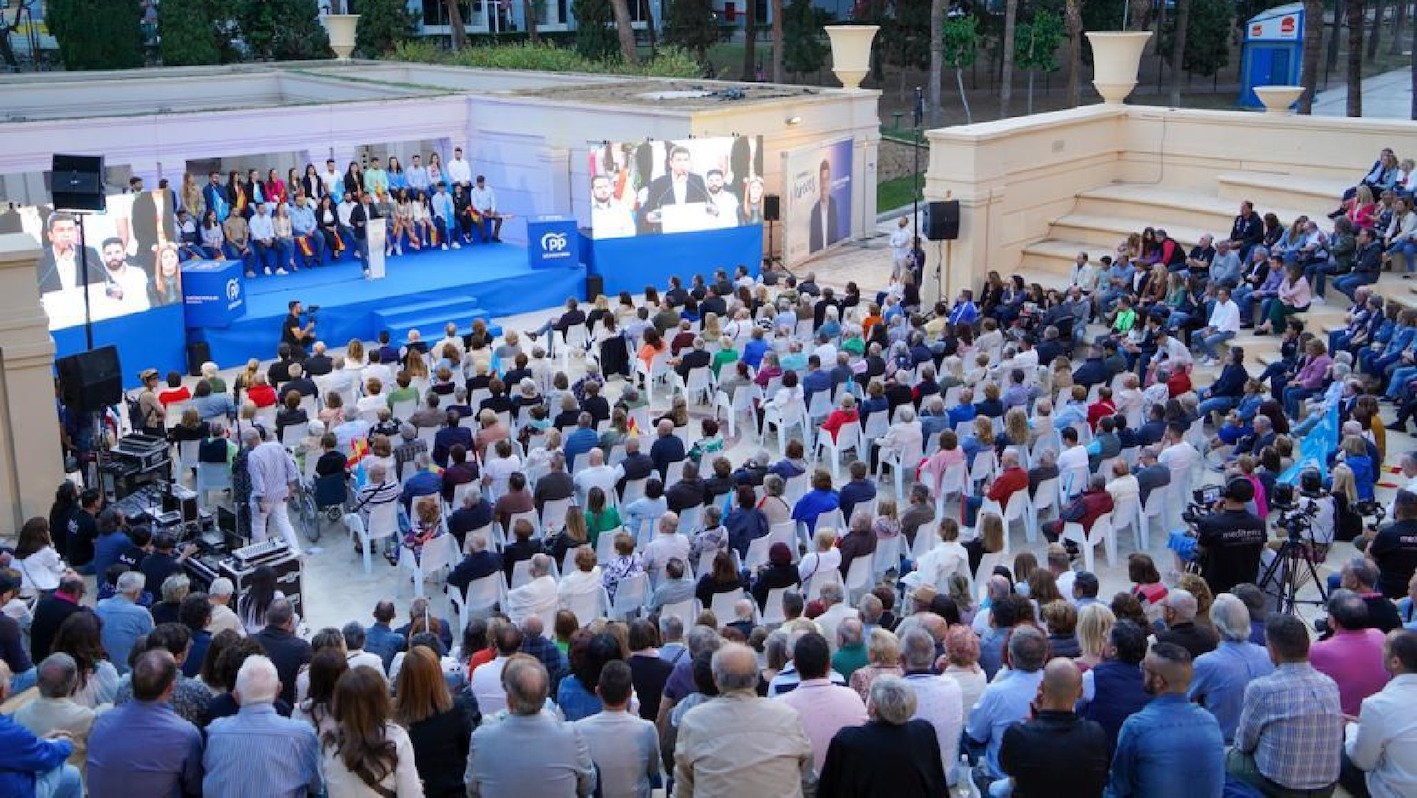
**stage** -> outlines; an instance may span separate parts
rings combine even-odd
[[[245,313],[228,326],[185,329],[183,306],[176,304],[94,323],[95,346],[117,345],[125,384],[133,384],[142,368],[187,372],[185,345],[203,339],[210,345],[210,358],[222,367],[241,365],[249,358],[274,359],[290,300],[322,306],[317,315],[317,336],[332,348],[344,347],[353,337],[372,342],[383,329],[400,341],[409,329],[418,329],[427,341],[442,338],[445,323],[455,321],[465,333],[474,318],[492,318],[559,306],[569,297],[584,298],[586,269],[580,264],[533,269],[528,265],[526,249],[510,243],[408,254],[387,259],[384,280],[364,280],[357,261],[350,259],[281,276],[265,276],[244,280]],[[77,326],[51,331],[60,357],[85,350],[84,328]]]

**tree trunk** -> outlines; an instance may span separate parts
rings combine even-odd
[[[1411,81],[1411,88],[1410,92],[1411,99],[1410,118],[1417,121],[1417,22],[1409,25],[1411,32],[1412,57],[1410,69]]]
[[[650,57],[653,59],[657,50],[657,29],[655,25],[654,14],[652,7],[652,0],[639,0],[643,3],[644,19],[650,47]]]
[[[756,10],[757,0],[745,0],[744,12],[745,16],[745,30],[744,59],[742,80],[746,82],[753,82],[757,80],[756,69]]]
[[[1012,84],[1014,60],[1014,44],[1015,30],[1018,7],[1018,0],[1006,0],[1004,26],[1001,44],[1001,52],[1002,63],[1000,81],[1000,107],[999,118],[1008,118],[1012,92]]]
[[[1396,7],[1395,20],[1389,48],[1389,55],[1399,56],[1402,52],[1403,28],[1407,20],[1407,0],[1399,0]]]
[[[1145,31],[1150,29],[1152,0],[1128,0],[1128,12],[1129,16],[1128,29],[1134,31]]]
[[[963,81],[962,70],[957,66],[955,70],[957,86],[960,96],[963,109],[966,116],[966,124],[972,124],[972,115]],[[1413,79],[1414,85],[1417,85],[1417,66],[1414,66]],[[1417,105],[1415,103],[1413,118],[1417,120]],[[1417,31],[1417,25],[1413,28]],[[1413,62],[1417,65],[1417,60]],[[1413,102],[1417,103],[1417,99]]]
[[[1385,11],[1383,0],[1374,0],[1374,16],[1368,36],[1365,59],[1369,62],[1373,61],[1376,57],[1380,41],[1380,34]],[[1359,18],[1359,26],[1363,25],[1363,19]],[[1405,3],[1407,0],[1399,0],[1399,3]]]
[[[1068,38],[1068,79],[1066,100],[1069,106],[1076,107],[1080,104],[1080,88],[1082,65],[1082,28],[1081,13],[1083,0],[1065,0],[1065,16]]]
[[[928,119],[932,127],[939,126],[942,122],[942,75],[944,55],[942,26],[944,22],[946,0],[931,0],[929,50],[929,69],[928,94],[929,108]]]
[[[1311,24],[1305,26],[1302,54],[1301,71],[1301,84],[1306,88],[1298,103],[1298,113],[1306,115],[1311,114],[1313,101],[1317,88],[1323,33],[1321,24]],[[1324,15],[1324,0],[1304,0],[1306,16],[1308,20],[1322,20]]]
[[[535,10],[534,0],[523,0],[523,10],[526,29],[529,37],[529,41],[533,44],[539,43],[539,38],[538,25]]]
[[[1171,83],[1169,103],[1172,107],[1181,108],[1182,78],[1188,21],[1190,10],[1190,0],[1176,0],[1175,19],[1170,68],[1171,72]]]
[[[1347,12],[1348,38],[1346,74],[1347,97],[1346,114],[1350,117],[1362,117],[1362,74],[1364,49],[1363,45],[1365,12],[1365,0],[1348,0]]]
[[[612,12],[615,19],[622,58],[627,65],[634,65],[638,63],[634,31],[632,27],[630,13],[628,7],[628,0],[611,0]]]
[[[777,83],[784,83],[784,41],[782,12],[783,14],[783,0],[771,0],[772,28],[772,67],[773,81]]]
[[[445,0],[445,5],[447,9],[451,34],[452,46],[455,51],[465,49],[468,43],[465,24],[462,18],[457,0]]]

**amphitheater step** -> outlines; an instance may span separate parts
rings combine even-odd
[[[1050,228],[1051,238],[1083,242],[1091,248],[1102,248],[1104,252],[1111,252],[1133,232],[1138,232],[1146,225],[1133,218],[1121,218],[1111,215],[1074,212],[1055,219]],[[1158,226],[1165,229],[1171,237],[1187,248],[1194,245],[1203,234],[1211,231],[1205,228],[1167,223]]]
[[[457,324],[461,334],[470,333],[472,319],[482,319],[494,334],[500,334],[500,328],[490,323],[488,313],[479,307],[475,298],[470,296],[455,296],[444,299],[390,306],[374,312],[375,321],[383,329],[387,329],[394,340],[402,340],[410,330],[418,329],[425,340],[435,340],[443,335],[445,324],[451,321]]]
[[[1319,178],[1267,172],[1237,172],[1216,175],[1220,197],[1235,203],[1248,198],[1262,214],[1267,207],[1291,207],[1310,208],[1309,215],[1324,214],[1336,208],[1344,191],[1354,183],[1349,180]]]
[[[1129,184],[1118,184],[1081,192],[1073,212],[1086,215],[1138,220],[1133,229],[1139,230],[1146,226],[1163,227],[1174,237],[1178,237],[1178,230],[1187,227],[1211,233],[1217,240],[1227,237],[1238,210],[1239,202],[1212,195],[1160,186]],[[1261,214],[1272,212],[1285,224],[1302,214],[1313,217],[1330,209],[1319,204],[1302,211],[1285,207],[1259,205],[1257,209]]]

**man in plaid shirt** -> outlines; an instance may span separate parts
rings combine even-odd
[[[1270,796],[1329,796],[1339,776],[1344,735],[1344,722],[1337,685],[1332,679],[1314,669],[1309,662],[1310,637],[1304,623],[1294,616],[1275,613],[1268,616],[1265,629],[1266,645],[1276,668],[1272,674],[1252,680],[1247,689],[1233,747],[1226,757],[1227,774],[1251,785]]]
[[[413,424],[404,421],[399,430],[400,440],[393,450],[398,476],[403,473],[406,464],[413,462],[417,454],[428,454],[428,448],[425,441],[417,437],[417,431]]]

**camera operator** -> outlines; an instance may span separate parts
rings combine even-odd
[[[1417,568],[1417,493],[1406,490],[1399,490],[1393,503],[1394,511],[1394,522],[1378,530],[1367,547],[1367,553],[1377,564],[1379,571],[1378,588],[1384,596],[1390,599],[1398,599],[1407,595],[1407,586]]]
[[[1198,549],[1204,556],[1203,577],[1214,594],[1229,592],[1237,584],[1254,581],[1259,571],[1261,555],[1268,538],[1265,522],[1246,508],[1255,498],[1254,486],[1247,478],[1238,477],[1228,480],[1221,502],[1215,512],[1197,519],[1195,523],[1198,534]]]
[[[314,316],[317,306],[313,306],[307,315],[298,299],[288,303],[289,314],[282,323],[281,343],[288,345],[298,361],[304,359],[306,348],[316,341]],[[302,326],[301,315],[306,315],[308,319]]]

